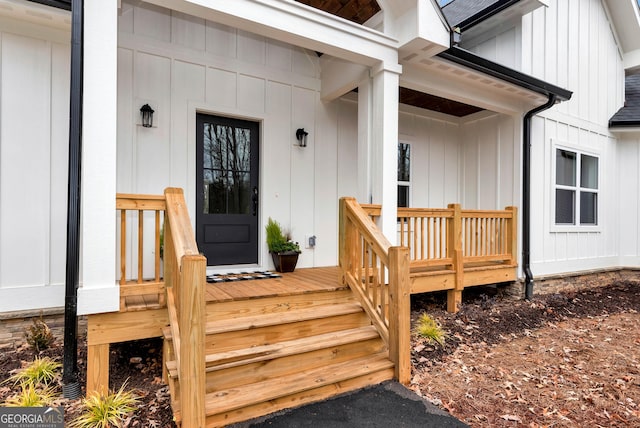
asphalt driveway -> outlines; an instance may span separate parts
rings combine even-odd
[[[468,426],[444,411],[423,399],[397,382],[386,382],[379,385],[344,394],[331,399],[279,412],[263,417],[230,426],[234,428],[289,427],[342,428],[419,428],[459,428]]]

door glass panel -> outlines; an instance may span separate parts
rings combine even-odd
[[[251,130],[227,125],[204,123],[203,155],[204,199],[203,213],[208,214],[251,214],[250,167],[251,147],[250,149]]]

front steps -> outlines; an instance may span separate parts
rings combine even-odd
[[[334,291],[327,291],[209,304],[207,311],[206,342],[206,422],[209,427],[222,426],[323,399],[345,392],[392,379],[394,374],[393,364],[388,358],[388,349],[360,305],[347,288]],[[164,331],[166,379],[170,385],[174,415],[177,422],[181,420],[176,362],[172,358],[171,332],[167,327]]]

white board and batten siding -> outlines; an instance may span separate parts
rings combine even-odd
[[[566,1],[550,0],[550,8],[541,8],[523,18],[523,71],[573,91],[572,99],[534,118],[532,137],[532,208],[540,210],[539,215],[532,216],[532,267],[537,275],[541,275],[613,267],[625,265],[620,257],[621,248],[630,237],[620,229],[622,214],[616,207],[621,199],[619,174],[620,168],[618,139],[608,129],[608,121],[623,104],[624,84],[624,71],[618,46],[606,12],[600,0],[572,0]],[[553,169],[556,147],[572,149],[599,157],[598,226],[564,228],[555,226],[554,209],[554,187],[555,173]]]
[[[638,219],[640,212],[634,198],[640,187],[640,177],[634,172],[640,162],[640,153],[632,142],[634,138],[618,137],[608,130],[608,119],[623,105],[624,91],[624,72],[620,50],[607,11],[600,0],[549,0],[549,7],[542,7],[526,15],[511,28],[502,28],[467,42],[467,48],[487,58],[573,91],[572,99],[542,113],[533,119],[532,146],[532,238],[531,255],[534,274],[543,275],[619,266],[640,266],[638,242]],[[556,146],[599,156],[599,227],[591,228],[556,228],[554,214],[554,159]]]
[[[252,120],[261,122],[260,175],[260,227],[261,259],[264,266],[269,263],[263,230],[269,216],[290,229],[294,239],[302,243],[306,236],[317,235],[316,249],[303,249],[299,262],[301,267],[335,265],[337,258],[337,214],[339,196],[355,194],[358,185],[340,185],[348,182],[357,158],[357,134],[339,128],[344,121],[357,117],[348,102],[341,101],[325,104],[320,101],[320,69],[317,54],[232,28],[144,3],[129,4],[123,1],[119,24],[118,104],[118,156],[117,191],[129,193],[161,193],[166,186],[183,187],[191,215],[195,214],[195,113],[200,112]],[[139,127],[139,107],[147,102],[156,110],[153,129]],[[309,133],[308,148],[298,148],[295,134],[296,128],[304,128]]]
[[[69,109],[69,34],[65,31],[0,17],[0,195],[0,312],[64,306],[67,178]]]

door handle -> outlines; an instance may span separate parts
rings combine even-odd
[[[252,199],[253,205],[253,216],[255,216],[257,215],[258,207],[258,190],[257,186],[254,186],[253,191]]]

